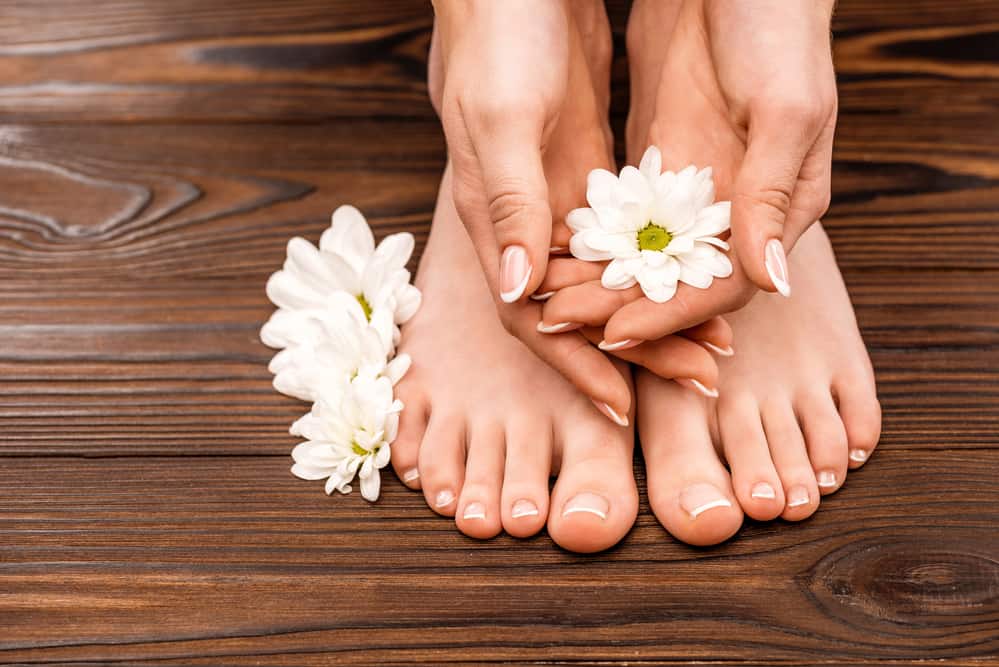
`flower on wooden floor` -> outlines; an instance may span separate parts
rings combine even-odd
[[[388,463],[403,403],[393,398],[393,386],[407,372],[411,360],[407,354],[396,354],[400,325],[413,317],[421,302],[420,291],[410,284],[410,272],[405,268],[415,245],[410,233],[392,234],[375,246],[373,233],[361,213],[351,206],[342,206],[334,213],[331,226],[322,235],[319,248],[298,237],[289,241],[285,265],[268,280],[267,294],[278,307],[261,330],[261,341],[278,350],[268,367],[274,376],[274,388],[285,394],[314,403],[311,411],[292,425],[291,432],[307,439],[293,449],[293,474],[306,480],[327,479],[326,492],[350,493],[350,481],[358,477],[363,498],[374,502],[380,493],[380,469]]]
[[[570,251],[577,258],[590,261],[609,261],[602,275],[602,285],[609,289],[626,289],[638,283],[649,299],[661,303],[673,298],[680,281],[699,288],[708,288],[715,279],[730,276],[734,268],[726,254],[729,244],[717,237],[730,227],[730,201],[716,202],[711,167],[700,170],[691,165],[677,173],[662,170],[662,158],[658,148],[652,145],[645,153],[638,168],[626,165],[617,176],[607,170],[597,169],[589,173],[586,197],[590,207],[575,209],[568,214],[566,221],[572,232]]]

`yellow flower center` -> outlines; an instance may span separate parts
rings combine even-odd
[[[352,442],[352,450],[356,455],[361,456],[366,456],[370,454],[376,454],[379,448],[377,447],[373,450],[370,451],[362,447],[358,444],[356,442]]]
[[[672,238],[669,232],[664,228],[655,224],[650,221],[646,226],[637,232],[638,247],[642,250],[661,251],[669,244]]]
[[[367,320],[370,321],[372,314],[372,309],[369,303],[363,294],[356,295],[356,299],[362,308],[362,310]]]

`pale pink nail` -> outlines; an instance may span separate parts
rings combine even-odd
[[[598,348],[604,351],[611,351],[627,349],[635,347],[641,344],[644,341],[629,339],[624,340],[613,343],[608,343],[603,340],[598,344]]]
[[[463,514],[463,519],[467,520],[478,519],[486,519],[486,510],[484,504],[480,502],[472,502],[467,505]]]
[[[609,502],[603,497],[593,493],[584,492],[578,494],[568,501],[564,507],[562,514],[563,517],[576,513],[589,513],[597,516],[605,520],[610,509]]]
[[[674,378],[675,382],[689,389],[696,391],[702,395],[709,398],[717,398],[719,394],[718,390],[714,388],[709,388],[699,381],[692,378]]]
[[[539,514],[539,510],[535,503],[526,499],[519,499],[513,504],[511,512],[511,517],[515,519],[530,516],[536,516]]]
[[[555,293],[555,291],[550,291],[542,293],[531,295],[530,299],[537,301],[545,301],[552,297]]]
[[[435,507],[441,508],[451,504],[455,499],[453,492],[449,490],[443,490],[438,493],[435,498]]]
[[[794,486],[788,493],[787,500],[787,508],[793,508],[806,505],[810,502],[808,490],[803,486]]]
[[[753,485],[751,492],[751,497],[758,499],[776,499],[776,492],[773,486],[765,482],[761,482]]]
[[[765,245],[765,266],[769,276],[774,286],[781,295],[785,297],[790,297],[791,291],[785,253],[780,239],[772,239]]]
[[[601,402],[591,399],[591,400],[600,412],[622,427],[628,426],[629,422],[627,417],[621,415],[606,403]]]
[[[521,246],[514,245],[506,247],[501,258],[500,279],[501,299],[506,303],[512,303],[518,300],[523,294],[532,272],[532,268],[529,263],[526,250]]]
[[[869,454],[866,450],[862,449],[854,449],[850,451],[849,456],[850,460],[858,463],[862,463],[866,461],[869,456]]]
[[[538,322],[536,328],[540,333],[551,334],[558,333],[573,327],[579,326],[571,322],[563,322],[550,325],[547,325],[543,322]]]
[[[698,343],[710,351],[720,356],[727,357],[734,356],[735,352],[731,346],[721,347],[707,341],[698,341]]]
[[[687,487],[680,495],[680,505],[693,519],[708,510],[721,507],[731,507],[732,503],[722,493],[717,487],[707,483],[698,483]]]
[[[817,472],[816,478],[818,486],[822,488],[832,488],[837,486],[837,477],[834,471],[827,470]]]
[[[402,477],[403,481],[407,483],[411,483],[419,479],[419,474],[418,469],[414,468],[405,472]]]

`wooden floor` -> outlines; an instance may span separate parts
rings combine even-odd
[[[735,539],[716,549],[687,548],[667,536],[643,505],[638,524],[619,547],[586,558],[561,551],[545,536],[477,542],[463,537],[390,475],[381,500],[371,507],[357,495],[330,498],[289,474],[290,424],[304,406],[273,392],[257,330],[271,310],[262,288],[293,234],[316,239],[334,206],[351,201],[370,214],[379,234],[408,229],[424,242],[445,153],[441,134],[426,97],[423,72],[432,14],[426,0],[10,0],[0,3],[0,611],[0,661],[7,663],[306,664],[492,663],[681,664],[999,664],[999,5],[993,0],[841,0],[835,27],[841,102],[830,229],[877,370],[885,432],[875,458],[804,524],[747,524]],[[624,84],[614,91],[618,126],[627,102]],[[619,39],[626,8],[612,3]]]

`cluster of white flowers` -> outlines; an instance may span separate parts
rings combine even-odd
[[[711,167],[700,170],[691,165],[679,172],[663,171],[660,150],[653,145],[645,153],[638,168],[626,165],[618,176],[600,168],[589,173],[586,196],[590,207],[572,210],[567,216],[566,223],[574,233],[570,242],[571,253],[577,258],[590,261],[610,261],[602,275],[602,285],[609,289],[627,289],[638,283],[647,297],[656,302],[666,302],[674,296],[679,281],[700,288],[709,288],[715,277],[724,278],[732,274],[732,264],[724,253],[730,246],[716,236],[728,230],[730,225],[730,201],[716,202]]]
[[[414,237],[407,232],[388,236],[375,246],[373,233],[361,213],[353,206],[342,206],[333,213],[331,226],[321,236],[319,248],[299,237],[289,240],[284,268],[272,275],[267,284],[267,295],[278,309],[260,331],[263,343],[279,350],[269,365],[277,391],[313,403],[311,411],[293,424],[289,432],[306,440],[294,448],[292,473],[306,480],[327,479],[326,492],[349,493],[354,476],[359,478],[362,497],[374,502],[380,491],[380,470],[390,461],[390,446],[396,436],[402,403],[393,397],[393,387],[411,365],[408,355],[396,353],[400,325],[410,319],[420,306],[421,296],[405,267],[414,249]]]

